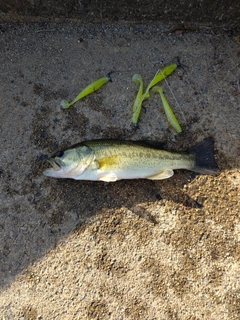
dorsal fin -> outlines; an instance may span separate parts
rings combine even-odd
[[[136,142],[140,145],[148,147],[156,148],[157,149],[161,149],[165,150],[167,146],[167,144],[168,143],[164,142],[149,140],[141,140],[137,141],[134,142]]]

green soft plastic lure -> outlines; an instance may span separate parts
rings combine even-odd
[[[180,125],[167,100],[163,92],[163,90],[161,87],[155,86],[154,86],[152,90],[154,92],[158,92],[160,95],[164,109],[167,119],[171,126],[179,133],[183,132],[182,131],[182,129]]]
[[[137,84],[139,84],[139,89],[136,97],[134,103],[132,111],[132,122],[135,126],[137,124],[139,116],[141,111],[142,105],[143,85],[143,81],[141,76],[142,75],[136,74],[132,77],[132,80]]]
[[[111,78],[109,73],[108,75],[97,80],[90,84],[78,94],[76,98],[71,102],[70,103],[66,100],[62,100],[60,104],[61,108],[66,109],[68,108],[81,99],[97,90],[109,81],[111,81]]]
[[[143,100],[144,100],[150,97],[149,91],[151,88],[164,79],[168,76],[173,73],[178,66],[177,64],[172,64],[166,67],[161,71],[157,73],[149,84],[144,94],[143,95]]]
[[[143,101],[148,98],[150,97],[149,90],[159,82],[161,81],[174,72],[174,71],[178,66],[178,64],[171,64],[163,69],[162,71],[158,72],[157,73],[149,84],[144,94],[143,93],[143,82],[142,78],[139,74],[135,74],[132,79],[135,83],[139,83],[140,84],[138,93],[135,99],[132,111],[132,122],[136,127],[141,112],[142,106]]]

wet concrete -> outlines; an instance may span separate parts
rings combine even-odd
[[[240,26],[240,4],[238,0],[232,0],[230,4],[228,0],[220,0],[216,1],[206,0],[197,1],[182,0],[179,2],[172,0],[167,1],[151,0],[147,2],[143,0],[127,0],[117,1],[107,0],[103,1],[95,0],[88,1],[82,0],[77,1],[73,0],[63,1],[65,0],[39,0],[31,1],[9,0],[8,1],[0,0],[0,21],[10,22],[19,21],[31,22],[29,21],[65,22],[69,19],[83,23],[97,22],[104,23],[124,21],[133,22],[149,22],[158,21],[182,24],[187,23],[204,23],[216,25],[217,24],[232,26]]]

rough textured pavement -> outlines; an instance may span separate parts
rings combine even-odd
[[[196,31],[170,31],[174,26],[121,24],[115,25],[3,24],[1,28],[0,47],[0,143],[1,147],[0,166],[0,318],[5,319],[225,319],[240,319],[240,222],[239,218],[240,208],[240,137],[239,114],[240,90],[239,47],[233,30],[203,27]],[[221,172],[216,178],[178,170],[171,179],[160,181],[139,180],[110,183],[50,179],[43,176],[42,171],[47,167],[46,156],[80,141],[95,138],[117,138],[165,141],[170,149],[183,150],[211,135],[215,140],[216,156]],[[130,126],[132,104],[138,87],[131,80],[134,73],[140,73],[146,85],[157,71],[174,60],[176,56],[180,57],[184,69],[179,69],[162,84],[167,97],[185,131],[179,136],[169,127],[157,95],[153,95],[145,103],[138,130]],[[72,100],[80,90],[93,81],[110,72],[115,71],[112,75],[113,81],[67,110],[60,109],[59,104],[62,99]]]

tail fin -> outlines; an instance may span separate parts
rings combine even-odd
[[[205,174],[215,175],[219,173],[219,169],[216,161],[214,157],[214,143],[213,138],[209,137],[207,138],[206,138],[200,143],[194,146],[189,149],[189,152],[194,155],[195,159],[195,165],[193,169],[191,169],[192,171],[200,173]]]

